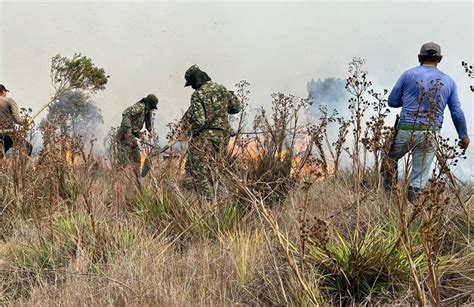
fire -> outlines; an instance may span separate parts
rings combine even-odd
[[[145,164],[146,159],[148,158],[148,154],[147,154],[146,150],[141,150],[140,153],[140,171],[142,171]]]
[[[324,167],[321,161],[309,158],[304,158],[308,144],[312,141],[309,135],[305,135],[304,139],[300,142],[296,143],[294,146],[291,169],[290,174],[294,176],[300,176],[306,180],[321,180],[334,175],[334,167],[332,159],[327,159],[326,173]],[[233,155],[242,157],[249,160],[255,161],[261,158],[264,154],[264,148],[262,148],[263,140],[254,139],[244,142],[235,143],[235,139],[231,139],[228,146],[228,151],[232,153]],[[289,153],[287,149],[283,149],[283,150],[274,154],[274,159],[282,160],[286,158]]]
[[[82,160],[79,156],[75,155],[73,151],[71,150],[67,150],[65,156],[66,163],[70,166],[77,166],[81,165],[83,161]]]
[[[74,142],[71,140],[66,140],[64,143],[65,151],[65,155],[64,157],[67,164],[67,165],[72,166],[77,166],[82,165],[84,161],[83,160],[81,156],[74,150]]]

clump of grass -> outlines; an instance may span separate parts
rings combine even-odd
[[[261,245],[263,244],[261,234],[256,230],[255,230],[249,234],[239,231],[235,232],[229,232],[222,235],[221,240],[222,244],[225,246],[229,253],[229,256],[235,269],[236,279],[242,286],[248,286],[254,277],[261,254]]]
[[[362,234],[359,242],[354,241],[352,237],[345,237],[335,230],[332,241],[326,243],[312,238],[307,241],[308,253],[305,260],[322,276],[320,288],[330,295],[330,300],[334,302],[342,301],[346,304],[356,302],[386,303],[395,298],[398,293],[405,288],[410,276],[409,264],[405,258],[403,249],[399,246],[394,249],[398,236],[395,225],[389,222],[385,224],[379,223],[369,226],[366,232]],[[422,254],[418,250],[418,254],[413,257],[418,264],[422,259]]]

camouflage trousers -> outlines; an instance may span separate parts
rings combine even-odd
[[[119,130],[117,134],[117,155],[118,161],[120,166],[123,167],[131,163],[134,164],[134,169],[139,168],[140,162],[140,149],[137,140],[133,137],[127,137],[126,133]]]
[[[189,146],[187,158],[185,166],[185,174],[183,182],[183,188],[186,190],[193,190],[211,200],[213,196],[213,188],[218,174],[219,164],[222,160],[222,156],[225,152],[228,141],[228,137],[226,136],[224,131],[206,130],[198,136],[191,139]]]

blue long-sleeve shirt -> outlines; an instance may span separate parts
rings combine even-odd
[[[464,138],[467,134],[466,120],[459,101],[456,84],[453,79],[436,68],[429,66],[420,65],[404,72],[399,79],[392,90],[388,98],[388,106],[396,108],[402,107],[400,115],[400,124],[416,124],[433,125],[433,120],[429,118],[430,110],[430,98],[436,98],[434,95],[438,95],[435,111],[434,125],[438,128],[442,127],[444,115],[444,109],[448,106],[454,124],[460,139]],[[440,85],[439,90],[436,94],[433,91],[429,91],[438,81]],[[420,100],[422,91],[427,94]]]

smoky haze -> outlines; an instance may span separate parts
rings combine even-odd
[[[166,129],[165,124],[181,116],[188,105],[192,89],[183,87],[185,69],[196,63],[216,81],[230,88],[242,78],[251,83],[251,107],[270,106],[272,92],[290,93],[303,97],[307,96],[306,83],[313,79],[332,77],[343,78],[347,76],[347,63],[356,56],[366,59],[369,76],[378,90],[391,88],[403,71],[417,65],[417,54],[421,45],[428,41],[439,42],[445,56],[439,68],[452,76],[457,83],[462,104],[469,123],[474,117],[472,95],[469,89],[469,81],[460,64],[462,60],[473,62],[473,5],[471,1],[452,2],[346,2],[181,2],[39,1],[32,2],[0,0],[0,82],[6,85],[20,106],[38,109],[48,100],[52,90],[49,77],[50,58],[57,53],[69,57],[78,51],[89,57],[111,76],[106,90],[93,98],[102,111],[106,129],[119,125],[123,109],[150,93],[156,93],[160,101],[157,114],[157,129],[163,133]],[[447,113],[442,135],[455,137],[455,130]]]

